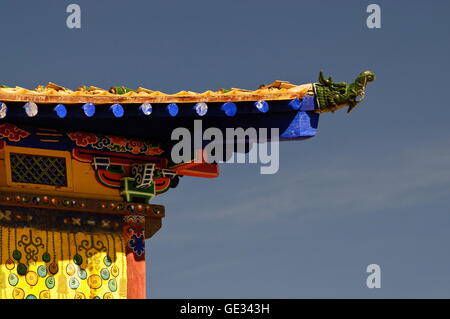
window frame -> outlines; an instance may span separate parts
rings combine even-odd
[[[5,149],[6,179],[7,185],[12,186],[17,186],[25,188],[34,188],[50,190],[73,190],[72,177],[72,162],[71,153],[67,151],[62,151],[32,148],[12,146],[6,146]],[[64,158],[66,166],[66,176],[67,186],[60,186],[43,184],[29,183],[14,182],[12,179],[11,153],[16,154],[34,156],[51,157]]]

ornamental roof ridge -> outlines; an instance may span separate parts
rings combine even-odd
[[[202,101],[207,102],[246,101],[267,100],[284,100],[296,98],[300,98],[309,93],[313,93],[313,84],[296,85],[286,81],[280,81],[278,80],[268,85],[261,85],[257,90],[249,90],[236,88],[212,90],[208,90],[204,92],[196,92],[184,90],[171,94],[139,87],[135,90],[122,86],[115,86],[107,90],[93,86],[82,86],[75,90],[69,89],[57,84],[50,82],[45,86],[41,85],[32,90],[17,86],[15,87],[0,86],[0,100],[5,102],[8,101],[12,102],[31,101],[39,103],[83,103],[89,101],[95,103],[112,103],[116,102],[127,103],[140,103],[145,102],[154,103],[187,102],[185,103]]]

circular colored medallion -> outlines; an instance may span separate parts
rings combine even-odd
[[[107,268],[103,268],[102,270],[101,268],[100,274],[103,280],[108,280],[110,278],[110,274],[108,269]]]
[[[76,254],[73,259],[73,261],[75,264],[80,266],[83,262],[83,258],[80,256],[82,255]]]
[[[33,271],[29,271],[26,275],[25,278],[27,283],[31,286],[35,286],[37,284],[38,280],[39,277],[38,277],[37,273]]]
[[[25,295],[24,290],[20,288],[16,288],[18,287],[14,288],[13,292],[12,294],[14,299],[24,299]]]
[[[47,252],[45,252],[42,256],[42,260],[46,263],[50,262],[51,258],[50,254]]]
[[[13,251],[13,258],[18,261],[21,259],[22,255],[20,251],[16,249],[16,250]]]
[[[109,280],[108,284],[108,288],[109,288],[111,292],[113,292],[117,291],[117,282],[115,278],[114,278],[110,280]]]
[[[47,273],[47,267],[44,265],[40,265],[37,270],[38,275],[43,278],[46,277]]]
[[[75,295],[75,297],[73,298],[78,299],[86,299],[85,295],[84,294],[80,292],[76,292]]]
[[[8,277],[8,281],[11,286],[16,286],[18,284],[19,280],[18,276],[16,274],[11,273]]]
[[[113,294],[110,292],[108,292],[103,295],[103,299],[113,299]]]
[[[55,262],[52,262],[49,266],[49,272],[53,275],[57,273],[59,269],[58,266],[59,265]]]
[[[33,294],[29,294],[26,298],[27,299],[36,299],[38,298],[34,295]]]
[[[88,280],[88,284],[90,288],[95,289],[97,289],[101,287],[102,285],[102,281],[100,276],[95,274],[90,276],[89,276]]]
[[[48,276],[50,277],[46,278],[45,283],[47,288],[50,289],[54,288],[55,284],[55,280],[53,276]]]
[[[72,276],[69,280],[69,287],[72,289],[77,289],[80,285],[80,284],[77,278],[73,277]]]
[[[69,276],[73,276],[71,275],[75,274],[75,272],[76,270],[74,265],[72,264],[68,264],[66,268],[66,271]]]
[[[17,267],[17,273],[20,275],[25,275],[27,272],[27,266],[24,264],[20,263]]]
[[[43,290],[45,291],[41,291],[39,295],[39,299],[50,299],[50,291],[48,290]]]
[[[95,296],[93,299],[101,299],[99,296]]]
[[[115,263],[111,268],[111,275],[115,277],[117,277],[119,274],[119,269],[117,265]]]
[[[6,262],[5,265],[8,270],[11,270],[15,268],[15,264],[13,260],[9,258]]]
[[[83,280],[85,280],[87,278],[87,274],[86,270],[80,268],[79,270],[78,268],[78,277]]]
[[[103,261],[106,267],[107,265],[107,267],[111,266],[112,262],[111,257],[107,255],[106,255],[103,260]]]

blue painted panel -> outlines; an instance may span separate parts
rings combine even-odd
[[[319,118],[319,114],[312,112],[305,112],[299,111],[295,117],[285,131],[280,134],[280,139],[294,139],[304,137],[310,137],[315,136],[317,131]]]
[[[307,95],[301,100],[300,104],[300,108],[298,108],[302,111],[312,111],[318,108],[315,97],[314,95]]]

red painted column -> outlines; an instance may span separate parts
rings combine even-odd
[[[129,215],[124,217],[124,223],[123,232],[125,239],[125,247],[127,266],[127,299],[146,299],[146,276],[145,253],[145,238],[144,234],[145,224],[145,216]]]

